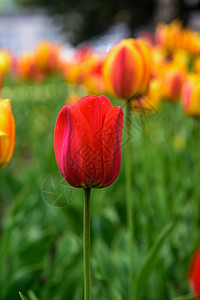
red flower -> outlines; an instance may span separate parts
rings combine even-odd
[[[98,96],[91,95],[81,98],[75,105],[68,105],[63,108],[58,115],[55,127],[54,145],[56,160],[60,171],[69,184],[75,187],[94,188],[106,187],[114,182],[119,174],[121,163],[121,144],[123,117],[123,112],[121,107],[113,107],[109,100],[104,96]]]
[[[199,247],[192,259],[191,265],[190,266],[189,275],[188,277],[190,286],[192,291],[196,297],[196,299],[200,299],[200,247]]]

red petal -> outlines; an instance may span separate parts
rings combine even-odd
[[[103,123],[107,112],[112,106],[111,102],[109,101],[107,97],[103,96],[98,97],[94,95],[90,95],[88,96],[83,97],[74,105],[77,105],[84,116],[90,128],[91,132],[92,135],[96,135],[103,127]]]
[[[88,125],[77,106],[73,105],[74,106],[65,106],[60,112],[57,119],[55,127],[54,144],[56,160],[60,171],[69,184],[73,186],[78,187],[84,186],[85,178],[87,174],[85,157],[83,156],[84,147],[90,147],[92,143],[92,139],[90,134]]]
[[[121,164],[121,143],[123,124],[123,111],[121,107],[113,107],[107,112],[106,117],[104,122],[103,131],[103,149],[104,171],[104,179],[101,187],[105,187],[113,183],[116,179],[119,173]]]
[[[93,140],[91,149],[88,147],[86,151],[87,153],[87,160],[86,158],[87,164],[88,173],[87,180],[87,185],[91,185],[96,186],[100,184],[103,180],[104,172],[102,142],[102,134],[103,126],[106,114],[109,109],[113,106],[106,96],[100,96],[98,97],[93,95],[89,95],[82,98],[76,103],[83,115],[89,126],[91,135]]]
[[[197,299],[199,299],[200,295],[200,248],[198,248],[198,249],[194,255],[192,260],[190,268],[188,277],[191,289],[194,294],[194,295],[198,297]]]

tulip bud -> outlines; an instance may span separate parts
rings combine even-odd
[[[137,99],[133,99],[131,102],[132,107],[137,111],[143,112],[151,114],[156,112],[160,107],[161,106],[162,94],[162,86],[160,80],[156,79],[152,79],[150,83],[148,92],[146,96]]]
[[[11,64],[11,56],[8,52],[4,50],[0,50],[0,72],[3,76],[10,70]]]
[[[58,116],[56,121],[54,137],[54,145],[55,155],[58,167],[63,176],[69,184],[75,187],[92,188],[96,188],[105,187],[113,183],[116,179],[119,173],[121,164],[121,144],[123,117],[123,112],[121,107],[113,107],[109,100],[104,96],[96,96],[90,95],[80,99],[73,105],[67,105],[63,107]]]
[[[141,40],[128,39],[123,40],[110,51],[105,61],[103,69],[103,73],[106,90],[113,95],[124,99],[128,99],[137,95],[138,94],[145,94],[147,90],[149,82],[151,69],[151,57],[150,48]]]
[[[169,65],[169,66],[163,76],[163,93],[166,100],[174,102],[179,100],[181,93],[182,86],[184,82],[185,76],[185,74],[183,70],[182,70],[178,67]]]
[[[14,150],[15,144],[15,123],[14,118],[12,113],[11,104],[9,99],[0,99],[0,168],[1,168],[5,167],[10,160],[12,156]]]
[[[195,74],[189,76],[183,86],[181,96],[182,103],[182,107],[185,113],[190,116],[196,117],[200,117],[200,76]]]
[[[191,262],[189,270],[188,278],[191,289],[194,294],[194,297],[195,295],[196,299],[200,299],[200,248],[198,248],[198,249],[194,255]]]
[[[43,42],[39,43],[35,53],[35,59],[38,69],[44,72],[49,73],[53,73],[58,71],[60,67],[61,64],[59,54],[59,50],[58,46],[50,43],[51,42],[45,41],[41,41]]]

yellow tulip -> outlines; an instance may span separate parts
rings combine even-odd
[[[2,168],[6,166],[11,159],[14,150],[15,144],[15,121],[12,112],[11,104],[9,99],[0,99],[0,168]]]

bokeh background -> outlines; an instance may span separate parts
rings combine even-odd
[[[16,123],[16,146],[12,161],[0,173],[0,300],[19,300],[19,290],[31,300],[65,300],[83,300],[82,235],[83,191],[74,189],[64,182],[58,171],[54,155],[53,142],[54,125],[58,113],[72,92],[84,97],[86,91],[81,87],[67,83],[64,77],[59,74],[54,74],[42,81],[22,80],[8,74],[4,79],[0,98],[10,98]],[[135,113],[131,125],[133,202],[135,233],[135,275],[142,273],[139,284],[140,294],[137,300],[193,299],[188,284],[187,275],[190,260],[200,240],[199,232],[200,168],[199,164],[200,142],[200,125],[198,120],[187,117],[183,112],[179,102],[174,103],[164,102],[162,109],[148,116]],[[42,0],[0,0],[0,48],[9,50],[16,59],[22,55],[34,50],[39,42],[45,39],[61,45],[61,55],[65,58],[72,53],[77,46],[89,44],[99,51],[105,51],[121,39],[129,37],[136,37],[143,32],[154,32],[158,21],[167,23],[177,18],[196,31],[200,31],[200,0],[146,0],[134,1],[122,0],[98,1],[86,0],[82,1]],[[124,172],[125,156],[124,146],[127,141],[123,137],[122,150],[122,165],[119,177],[113,185],[105,189],[92,191],[91,213],[92,291],[92,300],[127,300],[129,260],[128,262],[128,245],[125,198],[125,176]],[[113,104],[124,106],[122,100],[109,97]]]

